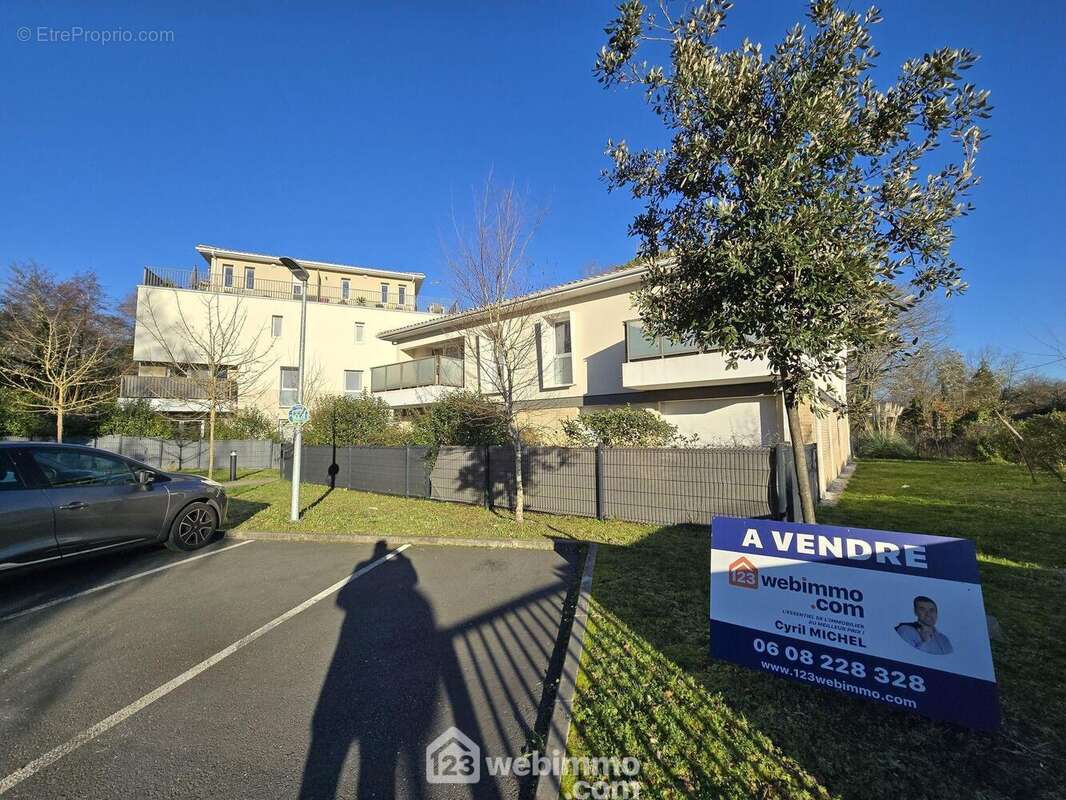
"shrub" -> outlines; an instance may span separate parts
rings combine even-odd
[[[359,396],[341,395],[325,395],[316,400],[311,409],[311,417],[303,432],[304,443],[310,445],[378,445],[402,443],[404,436],[394,421],[392,409],[382,400],[364,394]]]
[[[474,447],[508,444],[507,422],[500,405],[474,391],[458,390],[449,393],[413,420],[410,439],[412,443],[435,450],[442,446],[469,446]]]
[[[660,447],[690,443],[678,434],[677,428],[649,410],[626,405],[625,407],[595,411],[567,419],[561,424],[569,443],[574,446],[643,447]]]
[[[874,432],[860,434],[856,442],[856,454],[861,457],[874,458],[901,459],[911,459],[916,457],[916,450],[908,441],[900,436]]]
[[[172,437],[173,429],[172,422],[153,408],[149,400],[139,399],[123,404],[116,404],[105,411],[100,420],[98,431],[99,435],[115,435],[167,438]]]
[[[219,440],[236,439],[250,439],[280,441],[278,423],[259,408],[249,407],[237,411],[234,415],[216,419],[215,436]]]
[[[1021,432],[1025,440],[1025,446],[1033,460],[1042,464],[1056,466],[1066,464],[1066,412],[1056,411],[1050,413],[1029,417],[1021,426]]]

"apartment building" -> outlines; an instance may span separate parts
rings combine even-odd
[[[519,405],[525,418],[547,438],[561,440],[561,421],[591,410],[631,405],[652,410],[705,445],[758,446],[790,440],[783,402],[764,360],[741,361],[737,369],[727,370],[724,355],[645,335],[632,297],[645,270],[629,267],[535,292],[509,303],[504,316],[524,319],[536,342],[530,347]],[[449,314],[419,298],[423,274],[301,260],[308,270],[307,381],[311,393],[371,393],[404,415],[428,406],[457,387],[493,394],[487,343],[479,331],[486,323],[485,311],[476,309]],[[146,269],[138,294],[138,317],[134,353],[138,374],[122,378],[122,398],[148,397],[156,407],[175,416],[196,417],[209,375],[194,375],[174,362],[195,361],[195,356],[174,356],[188,328],[204,329],[220,322],[238,325],[245,345],[258,336],[255,351],[266,349],[268,367],[256,381],[247,380],[258,365],[234,363],[213,377],[233,393],[233,406],[255,405],[281,422],[295,399],[301,287],[275,257],[200,245],[197,249],[207,265],[201,270]],[[823,489],[851,457],[843,380],[827,380],[814,407],[801,410],[804,439],[819,446],[819,476]]]
[[[631,267],[557,286],[514,300],[507,314],[528,316],[536,343],[530,349],[530,373],[520,383],[528,389],[519,395],[524,417],[549,438],[558,433],[561,420],[592,410],[629,405],[654,410],[684,434],[695,435],[706,445],[757,446],[790,440],[783,399],[775,390],[768,364],[763,360],[742,361],[737,369],[727,370],[724,355],[646,335],[631,295],[639,287],[644,268]],[[490,346],[477,331],[485,325],[485,313],[475,310],[413,322],[383,331],[378,336],[397,347],[398,359],[371,369],[370,391],[397,409],[426,407],[454,387],[463,386],[491,394],[495,388],[485,356]],[[801,416],[805,441],[819,444],[819,479],[824,489],[850,458],[850,441],[843,379],[826,381],[816,408],[803,408]]]
[[[274,256],[201,245],[195,247],[205,265],[186,269],[146,267],[137,292],[137,317],[133,355],[137,374],[121,377],[119,400],[148,399],[154,407],[178,419],[200,420],[208,397],[226,397],[228,408],[255,406],[282,423],[296,398],[300,315],[303,286]],[[421,301],[420,292],[424,277],[422,273],[313,261],[299,260],[308,271],[306,393],[360,394],[367,389],[371,367],[397,358],[396,347],[377,335],[386,329],[439,316],[444,309]]]

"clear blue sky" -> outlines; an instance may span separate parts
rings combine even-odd
[[[634,145],[658,143],[662,133],[637,92],[604,91],[590,72],[613,8],[610,2],[309,2],[48,2],[6,0],[0,7],[0,262],[35,259],[61,274],[93,268],[116,297],[133,288],[144,265],[192,266],[197,242],[316,259],[418,270],[430,275],[425,294],[447,295],[440,247],[454,207],[461,216],[491,167],[500,178],[513,179],[549,211],[535,241],[534,256],[550,280],[578,277],[587,265],[624,262],[635,250],[626,228],[637,206],[624,195],[608,193],[600,178],[607,138],[626,138]],[[962,0],[916,1],[884,3],[885,22],[874,31],[886,76],[907,57],[941,45],[968,46],[983,55],[971,78],[992,93],[991,136],[977,165],[984,181],[973,197],[978,211],[957,226],[956,258],[967,267],[970,293],[950,303],[955,345],[970,353],[987,344],[1031,354],[1042,349],[1033,337],[1055,328],[1066,334],[1066,283],[1060,253],[1065,115],[1061,97],[1066,17],[1055,3],[1017,2],[996,8]],[[738,0],[723,43],[746,37],[772,44],[802,15],[806,4],[792,0]],[[172,43],[38,41],[78,26],[86,30],[173,31]],[[19,41],[22,26],[30,29],[30,42]]]

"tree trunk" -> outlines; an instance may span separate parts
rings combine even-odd
[[[517,427],[512,424],[511,431],[511,438],[515,461],[514,465],[515,471],[515,508],[514,510],[516,522],[520,524],[523,522],[524,492],[524,487],[522,469],[522,446],[520,433]]]
[[[63,429],[64,425],[64,410],[61,405],[57,410],[56,417],[56,435],[58,443],[62,443],[64,433]]]
[[[793,392],[785,393],[785,402],[792,448],[795,474],[802,512],[802,519],[804,523],[815,524],[816,520],[813,498],[808,477],[808,466],[799,417],[799,401]]]
[[[208,430],[209,448],[208,459],[207,478],[213,479],[214,460],[215,450],[215,434],[216,412],[216,406],[213,401],[209,409]]]
[[[997,409],[993,411],[997,418],[1005,427],[1008,431],[1019,455],[1027,467],[1033,484],[1037,483],[1034,466],[1033,466],[1024,447],[1024,440],[1021,434],[1013,427],[1005,416]]]

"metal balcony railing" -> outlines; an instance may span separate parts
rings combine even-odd
[[[214,398],[221,400],[233,401],[237,399],[237,383],[231,380],[217,380],[213,382],[207,378],[125,375],[120,377],[120,385],[119,398],[128,399],[210,400],[212,396],[212,383],[215,383]]]
[[[454,387],[464,387],[464,362],[462,358],[435,355],[427,357],[375,367],[371,368],[371,391],[376,392],[423,387],[436,385]]]
[[[208,270],[145,267],[142,285],[283,299],[300,300],[300,284],[289,281],[254,278],[248,285],[243,274],[237,270],[228,277],[221,272]],[[308,283],[308,301],[350,306],[405,311],[428,310],[443,312],[443,308],[435,308],[441,303],[430,303],[420,310],[413,292],[405,292],[401,295],[398,291],[385,292],[352,288],[345,292],[341,286],[320,286],[313,280]]]

